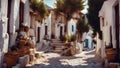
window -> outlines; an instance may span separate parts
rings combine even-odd
[[[102,18],[102,26],[104,26],[104,18]]]
[[[48,32],[47,29],[48,31],[48,26],[45,26],[45,35],[49,34],[46,32]]]
[[[7,15],[8,19],[8,23],[7,27],[8,25],[7,32],[10,33],[10,18],[11,10],[11,6],[12,0],[8,0],[8,8]]]
[[[72,25],[72,32],[74,32],[74,25]]]
[[[37,38],[37,43],[40,42],[40,27],[38,27],[37,34],[38,35]]]
[[[19,11],[20,9],[19,14],[20,18],[19,16],[20,24],[23,22],[24,16],[24,4],[21,0],[20,3]]]

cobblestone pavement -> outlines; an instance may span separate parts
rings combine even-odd
[[[35,65],[30,66],[27,68],[102,68],[101,65],[100,60],[96,57],[95,56],[95,50],[89,50],[85,51],[81,52],[83,53],[77,54],[74,56],[60,56],[59,54],[55,53],[44,53],[44,55],[46,59],[42,60],[41,59],[37,60]]]

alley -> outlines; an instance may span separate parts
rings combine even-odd
[[[120,68],[120,0],[0,0],[0,68],[104,68]]]
[[[102,68],[101,65],[100,60],[96,57],[95,56],[95,50],[86,50],[82,52],[82,53],[74,55],[75,56],[60,56],[59,54],[55,53],[43,53],[45,60],[41,61],[43,60],[41,60],[42,58],[36,61],[35,64],[36,65],[32,65],[30,66],[29,64],[28,68]]]

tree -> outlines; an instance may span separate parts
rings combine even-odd
[[[71,16],[75,13],[78,13],[82,10],[84,9],[84,4],[83,6],[84,1],[82,0],[56,0],[56,4],[55,4],[56,6],[55,10],[56,16],[59,16],[60,13],[63,13],[65,18],[66,24],[65,22],[66,26],[65,24],[66,28],[65,27],[66,31],[65,29],[66,33],[67,34],[68,25],[68,21],[73,17]]]
[[[94,31],[99,33],[100,39],[102,39],[102,34],[100,30],[100,24],[99,17],[98,17],[100,9],[101,9],[102,5],[105,0],[88,0],[88,5],[89,5],[87,17],[88,17],[89,23],[92,27],[94,30]]]
[[[80,19],[77,23],[77,27],[76,25],[78,36],[78,37],[80,40],[81,42],[82,40],[82,36],[84,32],[88,32],[89,31],[89,27],[88,22],[87,24],[83,18],[81,21]]]
[[[33,11],[38,13],[42,19],[46,17],[48,15],[48,11],[45,4],[44,4],[43,0],[30,0],[30,7],[31,7]]]
[[[84,4],[83,6],[84,1],[82,0],[56,0],[56,5],[55,3],[56,7],[55,10],[57,15],[58,14],[61,12],[64,13],[67,20],[70,20],[72,17],[73,13],[79,12],[84,9]]]

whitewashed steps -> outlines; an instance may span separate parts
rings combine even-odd
[[[63,51],[64,45],[63,47],[64,43],[57,39],[52,39],[51,46],[52,46],[52,50],[50,51],[57,53],[61,53]]]

